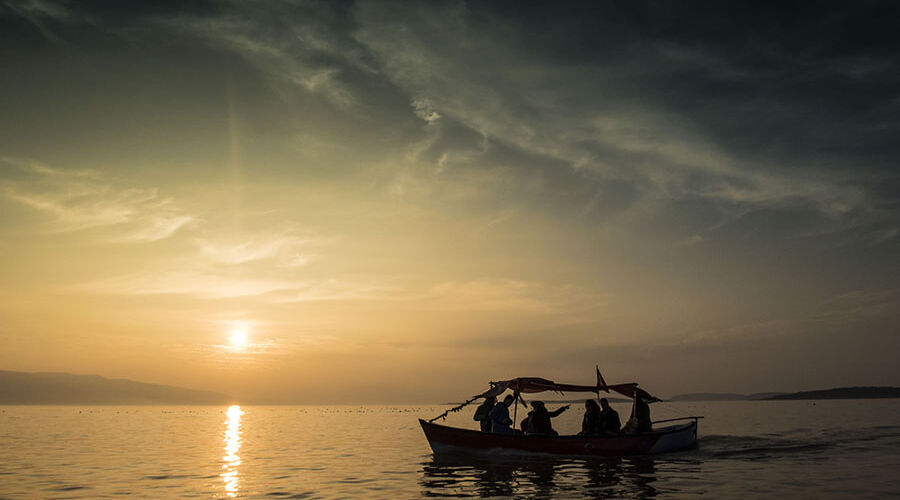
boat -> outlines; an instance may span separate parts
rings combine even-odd
[[[697,441],[698,421],[703,416],[691,416],[655,421],[651,431],[637,433],[613,435],[568,435],[564,436],[533,434],[505,434],[453,427],[436,423],[435,420],[444,419],[449,413],[456,412],[478,400],[490,396],[496,397],[508,390],[514,392],[516,408],[520,402],[527,406],[522,394],[552,391],[557,393],[574,392],[585,392],[596,393],[613,391],[637,400],[639,398],[648,403],[661,401],[638,387],[637,383],[607,385],[597,368],[597,385],[559,384],[547,379],[535,377],[523,377],[490,383],[491,388],[429,420],[418,419],[427,440],[435,455],[473,452],[480,453],[536,453],[571,456],[629,456],[677,452],[695,447]],[[669,425],[657,426],[664,423]]]
[[[420,419],[420,423],[431,448],[435,454],[445,454],[471,451],[486,452],[522,452],[574,456],[626,456],[665,453],[680,451],[695,447],[697,438],[697,420],[693,417],[686,417],[690,422],[659,428],[647,433],[615,436],[585,436],[581,435],[557,436],[530,434],[507,434],[487,433],[476,430],[458,428],[437,424]]]

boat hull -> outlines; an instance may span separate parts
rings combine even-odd
[[[648,433],[617,436],[557,436],[485,433],[473,430],[456,428],[428,422],[420,419],[420,424],[431,447],[435,454],[467,452],[507,453],[512,452],[540,453],[558,455],[583,456],[623,456],[665,453],[688,449],[696,446],[697,436],[697,421],[664,427]]]

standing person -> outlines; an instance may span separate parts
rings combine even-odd
[[[495,405],[490,412],[489,415],[492,422],[492,432],[497,433],[509,434],[513,432],[510,427],[513,422],[509,415],[508,407],[514,403],[514,395],[507,395],[501,403]]]
[[[531,434],[540,434],[559,435],[552,427],[551,418],[555,417],[559,415],[569,408],[568,404],[552,412],[547,410],[543,402],[535,400],[532,404],[533,413],[530,417],[526,433]]]
[[[601,411],[599,406],[593,399],[585,400],[585,412],[582,423],[582,431],[578,434],[586,435],[598,433],[600,426],[600,421]]]
[[[600,406],[601,410],[599,414],[598,423],[598,430],[600,434],[616,435],[620,433],[621,427],[620,419],[618,414],[609,404],[608,400],[605,398],[600,398]]]
[[[487,396],[484,401],[476,410],[473,419],[480,423],[480,428],[482,432],[492,432],[492,421],[490,415],[491,410],[493,409],[496,403],[496,396]]]

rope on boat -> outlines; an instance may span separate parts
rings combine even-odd
[[[445,419],[448,414],[453,412],[457,412],[467,406],[471,404],[478,399],[484,397],[485,393],[481,393],[462,403],[454,407],[449,409],[440,415],[439,415],[427,421],[431,423],[439,419]]]

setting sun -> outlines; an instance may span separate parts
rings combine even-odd
[[[230,333],[229,340],[232,347],[236,349],[240,349],[245,348],[248,342],[248,338],[246,332],[242,330],[235,330]]]

